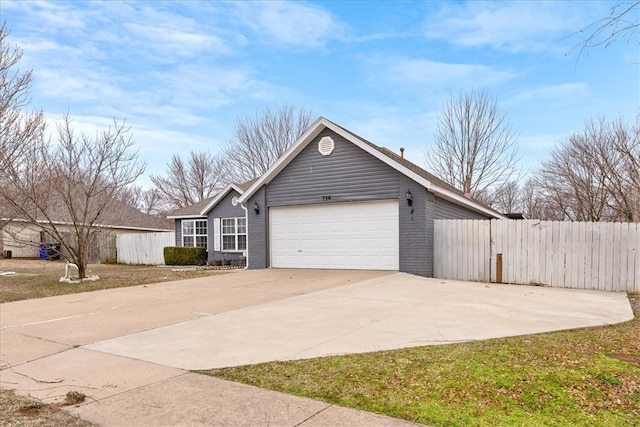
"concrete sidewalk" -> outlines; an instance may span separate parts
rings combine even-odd
[[[50,402],[61,402],[68,390],[79,390],[91,398],[86,403],[68,410],[86,420],[103,425],[240,425],[313,426],[334,425],[399,426],[411,423],[195,374],[186,371],[275,360],[285,360],[470,340],[616,323],[634,318],[625,294],[447,281],[417,277],[401,273],[349,271],[265,270],[238,272],[192,280],[9,303],[0,305],[0,386]]]

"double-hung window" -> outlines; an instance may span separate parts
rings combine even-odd
[[[193,246],[207,248],[207,220],[182,220],[182,234],[183,246]]]
[[[246,218],[242,217],[237,218],[222,218],[221,223],[222,233],[222,251],[245,251],[247,247],[247,235]]]

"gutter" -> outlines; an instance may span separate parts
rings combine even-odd
[[[246,225],[247,229],[247,234],[246,232],[247,240],[246,249],[245,264],[246,264],[243,270],[247,270],[248,269],[249,259],[249,241],[248,220],[248,209],[246,205],[246,203],[240,203],[240,205],[245,212]]]

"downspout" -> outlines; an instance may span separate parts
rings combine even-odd
[[[246,251],[245,262],[245,266],[243,270],[247,270],[248,269],[249,259],[249,245],[248,214],[248,210],[246,206],[246,203],[241,203],[240,205],[245,212],[246,225],[247,229],[247,240]]]

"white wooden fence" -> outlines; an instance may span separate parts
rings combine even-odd
[[[559,287],[640,293],[640,223],[598,223],[525,220],[436,220],[434,239],[434,277],[463,280],[541,285]]]
[[[117,262],[124,264],[142,264],[153,265],[164,264],[164,258],[163,249],[167,246],[175,246],[175,232],[160,232],[156,233],[147,233],[121,234],[117,236],[116,247],[117,245]]]

